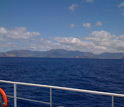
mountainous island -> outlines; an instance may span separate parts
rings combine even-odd
[[[107,53],[95,54],[88,52],[74,51],[70,51],[62,49],[52,49],[54,50],[44,51],[38,51],[22,50],[14,50],[5,52],[1,52],[0,55],[0,57],[34,57],[49,58],[82,58],[97,59],[124,59],[124,53]]]

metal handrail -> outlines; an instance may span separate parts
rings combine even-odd
[[[52,89],[64,90],[71,91],[80,92],[93,94],[104,95],[108,96],[112,96],[112,107],[114,107],[114,97],[124,97],[124,94],[111,93],[107,92],[94,91],[90,90],[79,89],[71,88],[63,87],[55,86],[47,85],[35,84],[31,83],[17,82],[10,81],[0,80],[0,82],[5,83],[14,84],[14,107],[17,107],[17,101],[18,97],[16,95],[16,85],[22,85],[31,86],[40,87],[49,88],[50,90],[50,104],[49,102],[50,106],[51,107],[52,107],[53,103],[52,105]]]

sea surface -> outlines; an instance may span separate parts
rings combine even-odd
[[[50,58],[0,58],[0,80],[4,80],[21,82],[34,83],[39,84],[50,85],[66,87],[91,90],[98,91],[100,91],[116,93],[124,94],[124,60],[114,60],[92,59],[66,59],[60,58],[62,59],[56,58],[58,59]],[[53,104],[57,105],[57,106],[72,107],[111,107],[111,102],[112,98],[110,96],[106,96],[90,94],[74,92],[53,89]],[[49,102],[49,89],[45,88],[34,87],[28,86],[24,86],[18,85],[17,88],[17,96],[31,99],[44,101]],[[18,107],[49,107],[49,105],[31,102],[28,101],[18,100]],[[13,85],[11,84],[0,83],[0,87],[3,88],[7,95],[12,95],[13,97]],[[124,107],[124,98],[120,98],[116,97],[114,99],[115,103],[115,107]],[[13,100],[12,98],[8,98],[8,107],[14,107],[13,104]]]

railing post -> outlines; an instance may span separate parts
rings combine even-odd
[[[52,88],[50,88],[50,107],[52,107]]]
[[[17,107],[17,99],[16,96],[17,98],[16,91],[16,83],[14,83],[14,107]]]
[[[114,107],[114,96],[112,96],[112,107]]]

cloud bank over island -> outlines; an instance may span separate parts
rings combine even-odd
[[[10,29],[4,28],[6,27],[1,27],[0,30],[0,46],[1,50],[6,51],[9,49],[9,50],[18,49],[24,49],[41,51],[45,51],[53,49],[62,49],[73,50],[77,50],[85,52],[99,53],[108,52],[115,52],[119,53],[120,52],[124,52],[124,34],[117,36],[108,32],[104,30],[97,31],[93,31],[86,36],[82,35],[82,37],[60,37],[59,35],[56,37],[51,37],[43,38],[41,34],[39,32],[29,31],[28,31],[26,27],[18,27]]]

